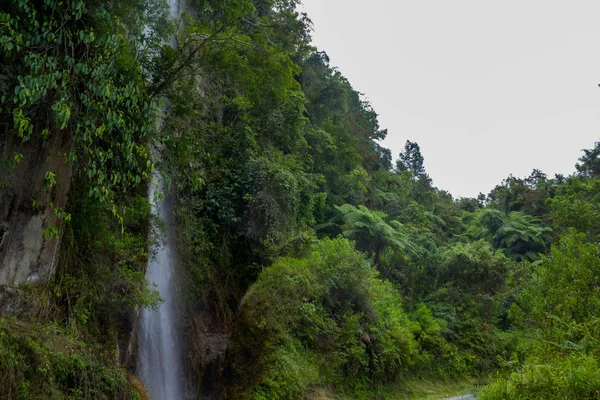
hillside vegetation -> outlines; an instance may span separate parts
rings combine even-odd
[[[161,240],[161,230],[154,230],[147,192],[154,170],[160,170],[173,196],[182,304],[188,342],[188,380],[201,395],[235,399],[401,398],[423,383],[479,382],[482,399],[599,398],[600,382],[600,141],[584,151],[573,175],[550,177],[535,169],[528,178],[508,177],[486,196],[456,199],[434,186],[417,142],[408,140],[402,153],[394,155],[378,143],[389,133],[378,124],[377,113],[321,51],[310,45],[310,17],[298,12],[298,0],[192,0],[181,21],[170,21],[166,4],[159,0],[111,1],[6,0],[0,12],[0,199],[6,211],[0,222],[9,227],[13,213],[44,214],[43,238],[58,249],[43,283],[0,286],[0,368],[0,399],[83,399],[144,398],[143,385],[134,377],[136,309],[159,305],[160,296],[144,278],[147,259]],[[203,330],[231,335],[226,353],[207,360],[199,342]],[[16,183],[15,173],[36,177],[26,191]],[[18,307],[4,301],[9,289],[19,291]]]

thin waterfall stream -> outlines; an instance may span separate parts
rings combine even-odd
[[[168,196],[162,197],[156,194],[164,193],[163,180],[157,175],[157,183],[151,185],[150,198],[153,203],[153,211],[166,223],[166,243],[158,249],[155,256],[150,259],[147,270],[147,279],[151,282],[155,283],[164,301],[157,310],[143,309],[141,313],[139,336],[139,346],[138,365],[139,373],[146,385],[153,400],[176,400],[184,398],[184,388],[183,365],[184,360],[183,339],[179,328],[180,320],[180,315],[178,311],[177,294],[174,278],[175,254],[173,247],[172,208],[171,202]]]
[[[175,284],[175,262],[174,235],[172,219],[173,211],[171,199],[166,193],[163,180],[159,171],[155,176],[155,181],[150,184],[149,199],[152,204],[153,213],[159,217],[165,224],[165,243],[158,248],[154,257],[149,258],[146,275],[148,281],[155,284],[164,301],[157,310],[141,309],[138,336],[138,373],[144,382],[153,400],[179,400],[185,398],[184,357],[184,339],[180,325],[180,315],[177,298],[177,292]],[[171,17],[177,20],[180,16],[179,0],[168,0]]]

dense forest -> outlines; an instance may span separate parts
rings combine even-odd
[[[589,144],[571,175],[550,177],[536,169],[526,178],[509,176],[485,196],[458,199],[434,185],[428,173],[417,139],[404,132],[392,133],[411,139],[397,156],[378,143],[389,133],[378,124],[376,111],[330,61],[326,53],[311,46],[311,20],[298,10],[299,0],[190,0],[180,19],[173,18],[166,3],[160,0],[2,0],[0,20],[0,399],[150,399],[137,372],[136,336],[140,308],[160,308],[162,296],[145,276],[147,263],[164,239],[164,225],[152,211],[149,190],[159,173],[172,200],[181,330],[185,333],[185,379],[190,398],[258,399],[395,399],[442,395],[471,386],[482,399],[597,399],[600,392],[600,142]]]

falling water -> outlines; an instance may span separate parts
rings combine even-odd
[[[157,199],[157,193],[162,193],[164,188],[159,176],[157,184],[152,184],[150,192],[150,198],[153,203],[153,210],[166,224],[166,243],[158,249],[156,256],[150,259],[147,270],[147,279],[151,282],[155,283],[164,301],[157,310],[143,309],[141,313],[139,336],[139,373],[146,385],[153,400],[179,400],[184,398],[184,389],[182,369],[183,361],[183,355],[181,331],[174,282],[174,253],[172,245],[173,236],[171,218],[172,207],[168,197]]]
[[[146,276],[147,280],[155,284],[164,301],[157,310],[142,309],[140,319],[138,357],[138,371],[147,388],[153,400],[183,400],[185,395],[183,369],[184,360],[183,339],[181,332],[174,276],[175,262],[173,244],[174,237],[172,223],[172,206],[168,196],[159,196],[164,192],[164,185],[161,176],[157,174],[156,183],[152,183],[150,189],[150,199],[153,211],[166,224],[166,243],[158,249],[155,257],[151,257],[148,263]],[[171,17],[180,18],[179,0],[168,0]]]

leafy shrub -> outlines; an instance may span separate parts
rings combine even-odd
[[[0,318],[0,399],[81,399],[116,400],[139,399],[144,387],[134,388],[134,383],[128,380],[125,371],[117,368],[94,356],[91,349],[87,349],[85,344],[69,336],[56,325],[45,325],[17,322]]]
[[[356,393],[360,397],[370,381],[379,381],[396,377],[399,372],[408,368],[416,359],[417,345],[411,332],[411,324],[403,310],[400,296],[386,283],[377,278],[377,273],[362,253],[357,252],[349,241],[340,238],[323,240],[316,244],[310,256],[304,259],[282,258],[261,273],[258,280],[249,290],[242,302],[242,333],[236,339],[239,353],[250,354],[255,358],[242,368],[245,374],[253,375],[253,379],[247,379],[245,393],[253,393],[256,398],[298,398],[313,385],[323,383],[324,379]],[[304,368],[314,351],[320,354],[309,369]]]
[[[432,312],[425,304],[421,303],[416,309],[409,314],[409,318],[413,322],[412,327],[412,332],[419,346],[419,361],[417,366],[421,371],[444,377],[465,373],[465,367],[464,362],[460,356],[455,345],[450,343],[445,339],[444,334],[447,330],[447,326],[446,322],[433,316]]]
[[[252,400],[268,400],[276,398],[286,399],[295,398],[301,398],[309,386],[320,382],[319,366],[317,357],[312,353],[305,350],[299,341],[290,339],[284,345],[279,347],[272,353],[268,356],[266,361],[270,366],[265,375],[261,384],[252,395]]]
[[[598,290],[600,283],[600,248],[597,244],[586,242],[584,234],[570,231],[559,239],[548,256],[543,256],[540,262],[525,266],[524,279],[520,284],[521,288],[509,313],[511,319],[527,318],[534,327],[539,328],[545,340],[559,350],[571,348],[589,350],[600,347],[598,336],[600,332],[600,321],[598,317],[600,310],[600,294]]]
[[[448,328],[444,332],[444,337],[458,349],[459,355],[453,350],[448,350],[454,361],[445,367],[446,371],[455,371],[460,373],[489,371],[498,367],[501,355],[505,350],[494,325],[499,310],[497,296],[503,284],[509,260],[499,251],[494,250],[487,242],[481,240],[467,244],[457,243],[444,249],[441,256],[441,264],[437,272],[438,289],[426,298],[434,316],[446,322]]]
[[[558,357],[547,362],[539,361],[531,361],[524,366],[521,371],[512,373],[507,377],[500,378],[484,388],[481,394],[481,400],[510,399],[524,400],[533,399],[596,399],[600,397],[600,364],[598,358],[588,355],[579,355],[567,358]]]
[[[586,242],[586,235],[571,230],[564,234],[552,248],[549,256],[542,256],[539,262],[524,265],[520,277],[518,290],[509,312],[511,319],[521,318],[537,329],[537,345],[529,352],[534,354],[521,370],[506,377],[501,377],[485,388],[482,399],[508,398],[523,399],[566,398],[589,399],[600,397],[600,381],[598,353],[599,348],[600,320],[597,316],[600,306],[598,291],[600,266],[598,245]]]
[[[564,321],[585,322],[599,315],[600,311],[600,293],[598,289],[600,283],[600,245],[585,242],[585,235],[571,232],[561,237],[558,244],[553,247],[548,257],[542,257],[542,263],[533,266],[535,270],[531,290],[527,293],[530,309],[537,317],[539,321],[543,321],[548,314],[555,316]]]
[[[443,254],[442,265],[439,272],[439,280],[444,283],[448,282],[452,285],[461,288],[470,293],[484,294],[489,295],[494,294],[503,283],[507,267],[507,259],[499,252],[495,251],[489,244],[482,240],[466,244],[458,243],[446,249]]]

